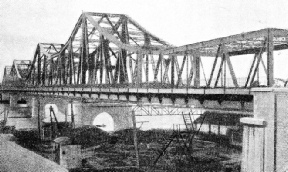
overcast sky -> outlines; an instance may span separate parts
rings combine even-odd
[[[256,30],[268,27],[282,28],[288,29],[288,0],[279,0],[275,1],[271,0],[232,0],[197,0],[98,0],[46,0],[0,0],[0,73],[1,79],[3,74],[4,66],[12,64],[13,59],[32,59],[37,43],[41,42],[56,43],[65,43],[72,31],[79,17],[83,11],[117,13],[127,14],[150,32],[159,37],[174,45],[183,45],[238,33]]]

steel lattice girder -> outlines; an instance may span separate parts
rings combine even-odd
[[[270,28],[230,36],[178,47],[174,47],[168,43],[150,33],[127,15],[119,14],[96,13],[84,12],[79,18],[67,42],[63,44],[39,43],[37,46],[27,79],[30,84],[34,85],[99,84],[103,86],[107,85],[124,84],[133,85],[137,87],[147,86],[151,86],[149,76],[153,75],[153,84],[158,84],[170,87],[191,87],[200,87],[200,69],[203,65],[201,60],[201,56],[211,56],[215,57],[214,65],[217,65],[217,59],[221,59],[219,71],[213,68],[210,75],[209,82],[206,81],[206,87],[211,87],[212,76],[216,76],[214,87],[217,87],[220,74],[225,73],[227,65],[233,80],[234,87],[239,87],[233,67],[229,56],[245,54],[255,54],[254,60],[258,59],[255,68],[252,64],[251,69],[255,69],[249,74],[245,87],[251,86],[254,81],[255,72],[259,67],[261,61],[267,75],[267,85],[271,86],[273,83],[273,50],[287,49],[287,30]],[[267,51],[269,56],[266,67],[261,59],[261,55],[263,51]]]
[[[248,32],[234,35],[226,37],[218,38],[207,41],[200,42],[182,46],[173,48],[167,49],[162,52],[164,54],[188,54],[194,51],[199,52],[201,56],[210,56],[214,57],[216,55],[217,49],[219,45],[225,45],[230,56],[236,55],[249,54],[254,54],[260,51],[264,40],[268,37],[269,31],[273,36],[273,42],[274,50],[288,49],[287,40],[288,42],[288,30],[282,29],[271,28],[261,29],[262,30]]]

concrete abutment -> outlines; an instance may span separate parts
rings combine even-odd
[[[278,88],[258,88],[253,90],[254,98],[254,118],[242,118],[241,122],[244,126],[243,141],[241,172],[263,172],[280,171],[284,171],[288,170],[288,132],[287,128],[288,124],[288,89]]]

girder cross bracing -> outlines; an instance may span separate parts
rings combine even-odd
[[[217,89],[223,89],[223,93],[230,88],[235,91],[234,95],[242,89],[250,97],[250,87],[273,86],[274,80],[274,62],[273,51],[287,49],[288,30],[270,28],[249,32],[192,44],[175,47],[149,32],[130,17],[122,14],[114,14],[85,12],[79,18],[70,36],[65,44],[45,43],[38,43],[32,61],[14,61],[11,67],[6,67],[4,73],[3,84],[9,86],[8,90],[12,91],[11,85],[21,87],[25,86],[28,90],[39,91],[44,89],[48,92],[54,88],[65,90],[70,88],[75,90],[79,88],[83,90],[90,89],[92,93],[94,89],[122,89],[129,88],[127,96],[135,92],[138,96],[149,95],[148,99],[155,94],[149,92],[139,93],[138,89],[156,89],[161,97],[169,95],[173,97],[174,93],[180,90],[181,94],[188,96],[192,92],[198,89],[211,90],[216,89],[211,95],[219,95]],[[234,68],[232,60],[233,56],[245,55],[246,54],[254,54],[253,60],[248,70],[248,74],[244,82],[240,81]],[[215,58],[209,73],[204,69],[205,62],[202,58]],[[264,68],[265,76],[265,82],[259,83],[259,67]],[[161,89],[168,93],[159,93]]]

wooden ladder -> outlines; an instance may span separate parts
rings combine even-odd
[[[182,118],[183,116],[184,123],[186,127],[186,130],[189,131],[193,131],[194,129],[193,123],[190,113],[186,114],[182,113]]]

